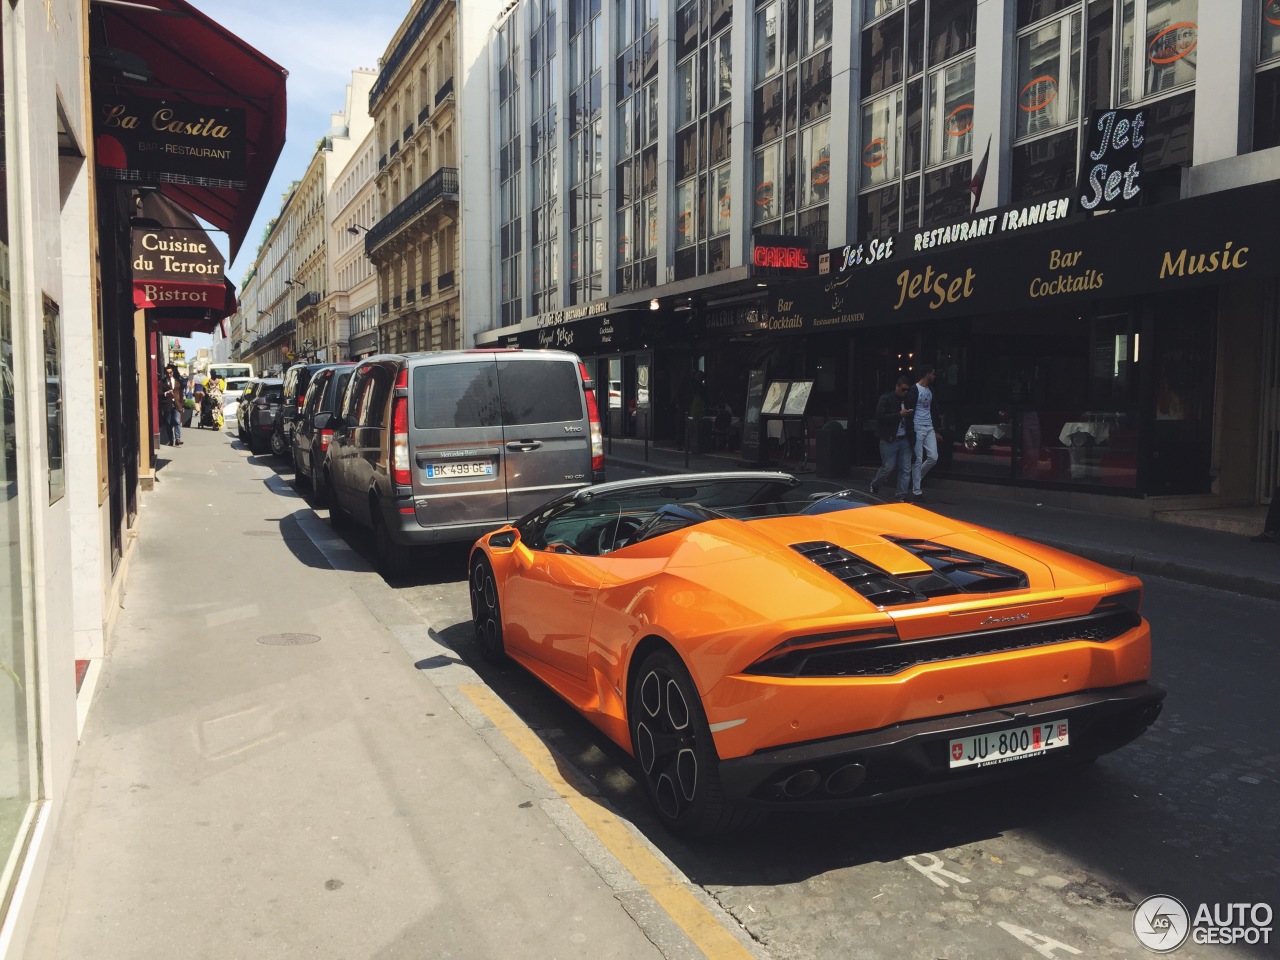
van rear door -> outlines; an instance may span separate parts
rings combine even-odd
[[[578,359],[569,354],[526,353],[497,354],[497,369],[503,420],[503,442],[507,459],[507,514],[512,518],[520,517],[551,499],[592,482],[590,429]]]
[[[418,523],[433,528],[464,526],[499,526],[508,520],[504,468],[506,461],[499,403],[497,372],[492,354],[450,355],[447,360],[421,362],[410,366],[409,386],[411,403],[409,414],[410,464]]]

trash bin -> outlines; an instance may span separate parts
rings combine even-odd
[[[848,475],[850,462],[850,455],[847,431],[836,422],[830,421],[816,433],[816,475],[825,478],[842,478]]]

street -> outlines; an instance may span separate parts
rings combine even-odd
[[[1163,716],[1138,742],[1081,769],[899,804],[829,814],[773,817],[760,826],[715,843],[689,845],[674,839],[654,822],[626,755],[516,665],[495,669],[480,658],[472,637],[465,573],[468,548],[461,544],[420,556],[420,568],[393,589],[397,611],[384,617],[421,671],[465,717],[470,712],[462,688],[480,683],[691,881],[741,926],[764,956],[781,958],[980,957],[1137,957],[1147,955],[1133,934],[1134,906],[1150,895],[1168,894],[1188,904],[1280,902],[1280,754],[1271,738],[1275,722],[1273,679],[1280,666],[1273,602],[1147,577],[1144,613],[1152,623],[1155,651],[1154,681],[1169,691]],[[1272,956],[1273,945],[1200,945],[1189,940],[1177,954],[1185,958]],[[372,547],[361,531],[344,531],[349,546],[368,560]],[[421,632],[405,629],[406,616],[420,624]]]

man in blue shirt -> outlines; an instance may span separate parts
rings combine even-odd
[[[924,478],[937,462],[938,456],[933,408],[934,396],[931,388],[937,376],[932,366],[923,366],[917,369],[918,381],[908,392],[906,405],[913,410],[914,442],[914,462],[912,468],[912,495],[914,499],[922,499],[922,485]]]

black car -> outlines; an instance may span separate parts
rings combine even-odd
[[[248,445],[253,454],[261,455],[269,449],[270,439],[282,400],[282,381],[278,379],[257,379],[249,382],[240,398],[237,413],[237,428],[240,439]]]
[[[311,487],[313,496],[318,505],[326,504],[328,494],[324,479],[324,459],[336,425],[334,421],[355,364],[348,363],[327,366],[312,375],[291,434],[291,445],[296,484]]]
[[[302,406],[310,384],[317,373],[340,364],[328,363],[298,363],[291,366],[285,371],[283,378],[283,401],[280,406],[270,439],[271,454],[282,458],[289,454],[292,437],[300,409]]]

